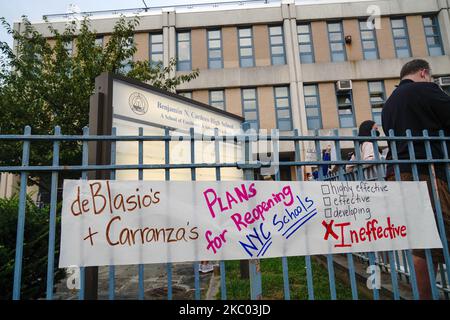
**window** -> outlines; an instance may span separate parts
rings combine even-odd
[[[95,46],[102,47],[103,47],[103,36],[99,36],[101,37],[96,37],[95,40]]]
[[[242,28],[238,29],[239,45],[239,47],[240,67],[252,67],[256,64],[254,64],[253,48],[252,31],[251,26],[250,28]]]
[[[428,50],[430,56],[435,56],[444,55],[443,51],[442,42],[438,21],[436,16],[423,16],[423,22],[425,30],[426,41]]]
[[[209,30],[208,32],[207,30],[208,52],[208,68],[213,69],[218,69],[223,68],[222,53],[222,51],[221,30]]]
[[[394,46],[396,51],[397,58],[406,58],[411,57],[411,54],[409,41],[409,37],[407,29],[406,22],[405,18],[396,18],[391,20],[391,24],[394,42]]]
[[[307,126],[309,130],[320,129],[322,128],[322,123],[318,87],[315,83],[310,85],[304,85],[304,91],[305,105],[307,121]]]
[[[72,41],[64,42],[64,48],[69,56],[72,56],[73,54],[73,41],[71,40]]]
[[[269,29],[269,39],[271,55],[271,59],[272,65],[276,65],[285,64],[286,62],[285,58],[284,43],[283,29],[282,26],[270,26]]]
[[[297,26],[297,31],[298,41],[299,45],[300,59],[302,63],[314,63],[315,59],[314,58],[314,51],[311,31],[311,27],[309,23],[305,24],[301,24]]]
[[[161,34],[150,34],[149,37],[150,37],[149,42],[150,46],[149,51],[150,55],[149,59],[151,64],[153,65],[157,65],[159,63],[163,63],[163,35]]]
[[[274,87],[275,111],[276,111],[277,129],[283,131],[290,131],[293,129],[291,113],[289,88],[286,85],[282,87]]]
[[[373,121],[374,121],[381,126],[381,117],[382,109],[384,105],[386,98],[384,83],[383,81],[372,81],[368,82],[369,94]]]
[[[378,59],[378,51],[375,30],[373,24],[365,20],[359,21],[360,31],[361,36],[362,48],[365,60],[373,60]]]
[[[224,110],[225,110],[225,99],[224,90],[210,90],[209,93],[209,104],[214,107]]]
[[[187,98],[192,99],[192,92],[190,91],[186,91],[184,92],[180,92],[177,94]]]
[[[338,111],[339,123],[341,128],[350,128],[355,127],[354,111],[353,104],[352,93],[349,89],[348,91],[336,91]]]
[[[245,121],[249,122],[252,129],[259,130],[258,104],[256,90],[256,88],[252,88],[250,89],[242,89],[242,101],[243,113]]]
[[[191,40],[190,33],[189,31],[187,32],[178,32],[177,35],[177,70],[182,71],[190,70],[192,69],[191,64]]]
[[[346,55],[344,37],[343,30],[341,22],[329,22],[327,26],[328,27],[328,31],[329,43],[331,55],[331,60],[334,62],[340,62],[346,60]]]

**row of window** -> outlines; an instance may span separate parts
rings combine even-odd
[[[304,84],[304,97],[307,121],[308,130],[323,129],[322,120],[319,90],[317,84]],[[284,86],[280,87],[274,87],[274,100],[276,115],[276,127],[280,130],[290,131],[293,127],[291,113],[289,87]],[[340,128],[351,128],[356,127],[356,122],[352,90],[340,91],[336,89],[336,100],[338,112],[339,124]],[[368,87],[369,99],[371,110],[372,120],[381,126],[381,117],[382,109],[387,98],[384,81],[368,81]],[[250,123],[252,128],[259,129],[259,114],[257,93],[256,88],[246,88],[241,90],[242,113],[246,121]],[[224,90],[209,90],[209,104],[214,107],[224,110],[226,107]],[[192,99],[192,92],[181,92],[179,94]],[[442,88],[446,93],[450,95],[450,86]]]
[[[312,130],[323,128],[322,123],[319,92],[317,84],[309,84],[304,86],[305,105],[306,111],[308,129]],[[340,128],[351,128],[356,127],[355,113],[354,108],[352,90],[344,91],[336,90],[336,99],[338,112],[339,124]],[[369,81],[368,84],[370,107],[371,105],[372,118],[376,123],[381,124],[381,114],[383,106],[386,100],[386,93],[384,83],[384,81]]]
[[[291,113],[289,88],[286,86],[281,87],[274,87],[274,102],[276,114],[276,129],[289,131],[293,129]],[[318,84],[309,84],[304,86],[304,95],[308,129],[322,129],[322,122]],[[355,114],[354,109],[352,91],[340,91],[336,90],[336,94],[339,122],[340,128],[352,128],[356,126]],[[250,123],[251,127],[255,129],[259,129],[259,117],[258,100],[256,88],[246,88],[241,90],[242,114],[246,121]],[[381,113],[386,97],[385,89],[383,81],[369,81],[368,86],[373,120],[381,125]],[[209,104],[214,107],[224,110],[226,107],[224,90],[209,90]],[[192,99],[192,92],[182,92],[178,94]]]
[[[341,21],[333,21],[327,23],[329,46],[331,61],[336,62],[346,61],[347,59],[343,26]],[[402,17],[391,18],[391,25],[395,51],[397,58],[404,58],[411,57],[411,49],[406,18]],[[444,54],[437,16],[423,16],[422,18],[429,55],[436,56]],[[240,67],[255,67],[253,36],[252,27],[238,28],[238,44]],[[379,54],[375,29],[372,22],[365,20],[360,20],[359,26],[364,59],[368,60],[379,59]],[[302,63],[314,63],[315,59],[311,23],[302,23],[297,26],[297,31],[300,59]],[[208,69],[223,68],[222,38],[221,29],[207,31]],[[283,26],[269,26],[269,42],[272,65],[286,64],[283,30]],[[178,70],[191,70],[191,52],[190,31],[177,32],[177,44]],[[160,49],[163,45],[150,48],[150,60],[156,62],[162,59]],[[162,38],[162,34],[150,36]]]
[[[291,112],[289,88],[286,86],[281,87],[274,87],[274,102],[276,114],[276,129],[289,131],[293,128]],[[308,129],[322,129],[322,122],[318,84],[309,84],[304,86],[304,95]],[[243,88],[241,92],[242,114],[246,121],[250,123],[251,127],[255,129],[259,129],[259,113],[257,92],[257,88]],[[339,122],[340,128],[348,128],[355,127],[355,115],[353,103],[352,91],[338,91],[337,89],[336,94]],[[382,108],[386,99],[386,95],[383,81],[372,81],[368,83],[373,120],[381,125],[381,114]],[[209,90],[209,105],[220,109],[225,110],[226,106],[224,90]],[[178,94],[192,99],[192,92],[182,92]]]
[[[255,66],[253,35],[252,27],[238,28],[238,46],[240,67],[251,67]],[[208,69],[218,69],[223,68],[223,52],[222,33],[220,29],[207,31],[207,43]],[[191,57],[191,38],[190,31],[177,32],[177,60],[178,58],[177,71],[192,70]],[[269,39],[271,55],[271,60],[273,65],[286,63],[284,44],[283,28],[280,26],[271,26],[269,29]],[[162,56],[158,46],[152,46],[153,38],[162,39],[162,34],[150,34],[150,62],[155,63],[162,61]]]
[[[406,58],[411,57],[411,50],[407,25],[405,17],[397,17],[390,20],[391,24],[394,46],[397,58]],[[330,49],[331,61],[338,62],[347,60],[345,46],[345,40],[343,30],[342,22],[327,22],[328,37]],[[437,16],[423,16],[422,18],[429,56],[436,56],[444,54]],[[363,55],[365,60],[371,60],[378,59],[379,55],[376,34],[376,30],[372,22],[365,20],[360,20],[359,25]],[[314,53],[311,29],[311,25],[309,23],[297,25],[298,39],[301,63],[314,63]]]
[[[407,58],[412,56],[406,17],[397,17],[390,19],[395,51],[397,58]],[[329,46],[331,61],[336,62],[346,61],[347,59],[343,26],[341,21],[327,22]],[[422,19],[429,56],[438,56],[444,53],[438,20],[436,16],[423,16]],[[253,35],[252,27],[238,28],[238,46],[240,67],[255,67]],[[222,33],[220,29],[207,30],[207,46],[208,68],[213,69],[223,68],[223,48]],[[363,56],[365,60],[379,59],[379,53],[376,35],[376,30],[371,22],[362,19],[359,24]],[[315,58],[312,32],[310,23],[302,23],[297,25],[297,33],[300,59],[301,63],[315,63]],[[191,31],[180,31],[176,35],[177,70],[182,71],[192,70]],[[282,26],[269,26],[269,41],[271,60],[272,65],[286,64],[283,28]],[[151,33],[149,41],[149,59],[154,65],[163,61],[163,33]],[[69,54],[73,54],[73,41],[64,44]],[[98,37],[95,41],[96,45],[103,46],[103,37]],[[131,46],[133,38],[127,40],[127,46]],[[125,61],[123,66],[127,69],[129,61]]]
[[[280,87],[274,87],[274,99],[277,129],[285,131],[289,131],[293,129],[290,101],[289,87],[285,86]],[[257,88],[242,88],[241,92],[242,114],[246,121],[250,123],[252,129],[259,130],[259,113],[257,92]],[[225,95],[224,90],[209,90],[209,105],[224,110],[226,109]],[[192,99],[192,92],[180,92],[179,94],[185,97]]]

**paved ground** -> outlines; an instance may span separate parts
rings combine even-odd
[[[194,273],[194,265],[191,263],[179,263],[173,264],[172,273],[172,285],[173,299],[193,300],[195,296]],[[167,299],[167,270],[165,264],[154,264],[150,265],[146,265],[144,271],[144,283],[145,299],[154,300],[162,300]],[[116,266],[115,271],[115,289],[116,299],[138,299],[138,266]],[[202,299],[213,299],[217,289],[217,275],[215,278],[212,272],[207,274],[200,273],[200,283]],[[70,290],[67,286],[67,279],[64,279],[57,284],[55,294],[55,299],[61,299],[72,300],[78,298],[78,290]],[[109,267],[99,267],[99,299],[108,299],[108,287]],[[208,291],[211,282],[213,288]]]

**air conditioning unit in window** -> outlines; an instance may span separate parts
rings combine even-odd
[[[345,91],[352,90],[352,81],[350,80],[340,80],[336,82],[337,91]]]
[[[450,76],[446,76],[444,77],[440,77],[436,79],[435,80],[436,83],[442,87],[446,86],[450,86]]]

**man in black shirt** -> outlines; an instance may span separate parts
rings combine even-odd
[[[405,136],[408,128],[413,136],[423,136],[423,130],[428,130],[429,136],[438,136],[440,129],[444,131],[445,136],[450,136],[450,97],[436,84],[432,82],[430,66],[426,60],[416,59],[404,64],[400,74],[401,82],[386,102],[382,112],[382,124],[385,135],[389,135],[389,130],[393,130],[395,136]],[[428,165],[418,165],[419,180],[427,182],[432,204],[436,214],[435,205],[431,190],[432,183],[438,192],[446,234],[447,243],[449,243],[450,225],[450,195],[447,185],[447,164],[434,164],[436,180],[430,177]],[[416,273],[420,299],[431,299],[431,290],[424,250],[413,250],[414,265]],[[441,141],[431,141],[430,146],[433,159],[445,159]],[[427,159],[425,144],[424,141],[413,141],[415,159]],[[398,159],[409,159],[408,141],[396,141]],[[401,164],[399,167],[401,180],[413,180],[411,164]],[[434,249],[432,253],[434,263],[438,262],[443,263],[445,253],[440,249]],[[386,180],[395,181],[393,165],[388,165]],[[392,151],[389,147],[387,159],[392,159]],[[450,144],[447,142],[447,148],[450,153]]]

